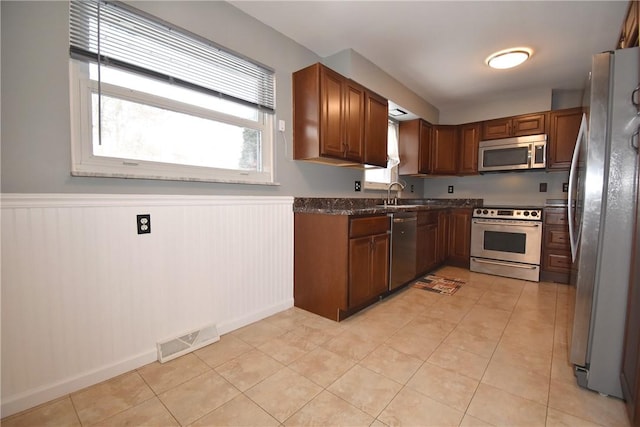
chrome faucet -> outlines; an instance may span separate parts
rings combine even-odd
[[[397,181],[393,181],[395,182],[391,182],[388,186],[387,193],[387,201],[386,201],[388,205],[391,204],[391,195],[390,197],[391,188],[395,185],[399,186],[400,188],[399,192],[400,191],[404,190],[405,186],[406,185],[402,183]],[[397,206],[397,192],[393,200],[393,204]]]

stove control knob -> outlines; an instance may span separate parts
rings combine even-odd
[[[531,216],[536,217],[538,216],[538,213],[536,211],[532,211],[531,214]]]
[[[488,210],[486,209],[485,209],[483,210],[483,214],[486,214],[484,215],[488,214]]]
[[[481,209],[477,209],[476,212],[476,214],[481,214],[482,212],[482,210]]]
[[[524,211],[523,214],[525,217],[528,217],[530,213],[529,213],[529,211]],[[532,215],[533,216],[534,216],[534,212],[531,213]]]

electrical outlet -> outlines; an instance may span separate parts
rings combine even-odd
[[[354,190],[354,191],[358,192],[361,191],[361,181],[355,181]]]
[[[540,183],[539,186],[539,192],[547,192],[547,183]]]
[[[454,192],[454,187],[453,185],[449,185],[448,188],[448,190],[447,190],[449,194],[455,193]]]
[[[285,130],[285,121],[283,120],[278,120],[278,131],[284,132]]]
[[[413,193],[414,193],[414,186],[412,183],[410,186],[410,192]]]
[[[138,215],[137,216],[137,233],[140,234],[146,234],[151,233],[150,214],[140,214]]]
[[[562,186],[562,191],[564,192],[568,192],[568,183],[563,183]]]

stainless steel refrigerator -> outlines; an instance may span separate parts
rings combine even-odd
[[[637,130],[639,123],[637,112],[640,54],[638,47],[595,55],[592,60],[592,70],[585,92],[584,106],[585,112],[574,152],[569,179],[568,209],[571,246],[573,261],[571,277],[569,313],[569,359],[574,366],[577,381],[580,386],[608,395],[622,397],[620,379],[629,271],[635,194],[634,179],[637,169]]]

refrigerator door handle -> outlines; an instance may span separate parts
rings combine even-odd
[[[570,169],[568,191],[568,201],[567,206],[568,214],[569,236],[572,257],[572,261],[575,262],[577,254],[578,238],[577,231],[573,220],[574,214],[574,198],[577,189],[575,187],[578,161],[581,145],[586,133],[586,114],[583,114],[573,154]]]
[[[639,85],[632,91],[631,100],[632,104],[636,107],[637,113],[638,114],[640,114],[640,103],[638,99],[638,97],[640,90],[640,85]]]

